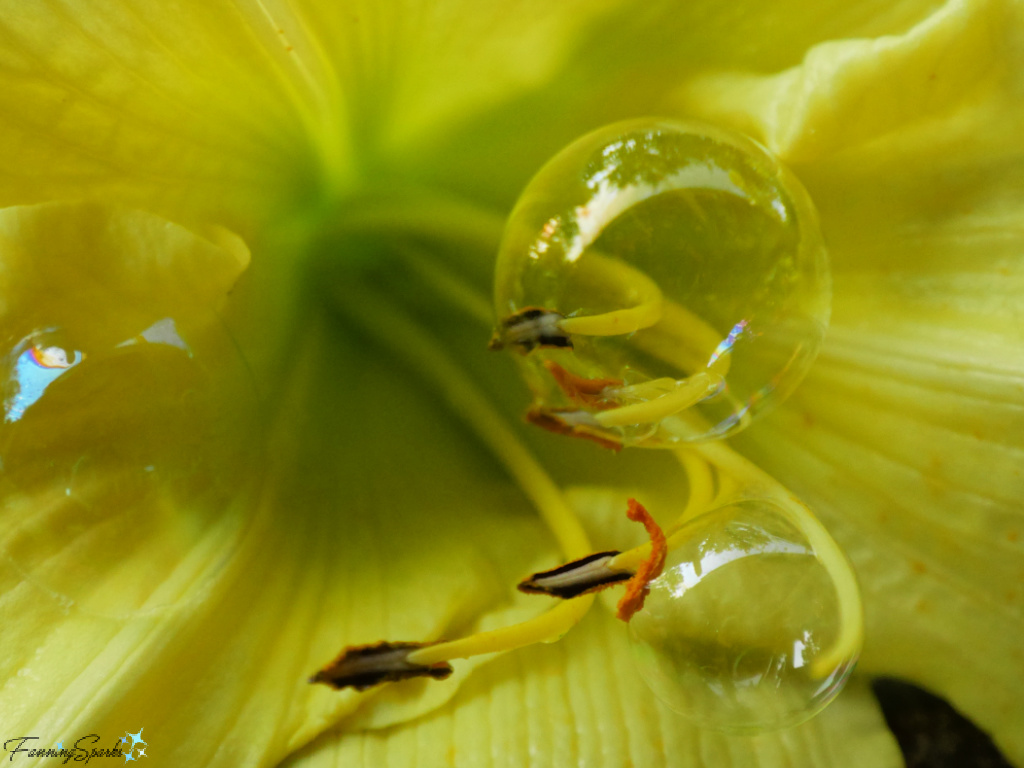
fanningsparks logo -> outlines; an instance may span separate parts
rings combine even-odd
[[[127,746],[127,752],[122,747],[126,762],[130,760],[136,760],[142,757],[146,757],[145,747],[149,746],[142,738],[142,733],[143,729],[140,728],[139,732],[135,734],[130,733],[126,731],[125,736],[119,740],[119,744],[123,744]]]
[[[65,746],[63,741],[59,741],[56,745],[48,747],[39,746],[40,737],[30,736],[23,736],[7,739],[3,744],[5,752],[9,757],[10,762],[14,762],[16,756],[27,759],[40,758],[57,759],[64,763],[71,761],[87,764],[95,758],[123,758],[125,763],[146,757],[147,742],[142,737],[143,728],[134,734],[126,731],[124,736],[117,739],[113,747],[105,748],[97,746],[102,738],[97,734],[89,734],[78,739],[70,746]]]

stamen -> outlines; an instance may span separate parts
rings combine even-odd
[[[570,399],[580,404],[599,410],[603,410],[616,407],[615,403],[610,401],[606,393],[607,388],[622,386],[624,382],[620,379],[604,378],[589,379],[571,373],[553,360],[544,360],[544,366],[552,376],[559,387]]]
[[[711,465],[695,452],[685,449],[680,449],[676,454],[681,463],[689,485],[689,496],[683,512],[677,520],[666,529],[669,533],[674,532],[686,522],[711,508],[717,494],[722,491],[723,479],[719,479],[719,488],[716,492],[716,484]]]
[[[603,284],[622,286],[625,294],[634,297],[637,303],[633,306],[595,315],[583,315],[564,319],[559,324],[561,330],[568,334],[576,334],[590,336],[613,336],[626,335],[654,326],[661,320],[663,311],[663,295],[657,283],[645,273],[621,260],[590,251],[587,258],[587,267]]]
[[[395,682],[418,677],[428,677],[438,680],[445,679],[453,673],[452,667],[445,662],[419,664],[408,661],[409,654],[428,645],[424,643],[386,642],[346,648],[338,658],[316,673],[308,682],[315,683],[324,683],[336,689],[352,687],[360,691],[385,682]]]
[[[648,512],[639,502],[632,498],[628,500],[627,516],[630,520],[643,523],[651,540],[651,551],[649,557],[642,562],[634,575],[627,584],[625,593],[618,603],[616,616],[621,620],[627,622],[643,607],[649,583],[660,575],[664,567],[667,551],[667,545],[664,533]]]
[[[630,579],[634,575],[632,571],[614,571],[608,565],[619,552],[609,551],[596,553],[547,571],[536,573],[517,585],[520,591],[530,594],[543,594],[564,599],[570,599],[580,595],[600,591],[606,588]]]
[[[525,413],[525,420],[529,423],[547,430],[555,434],[589,440],[607,449],[617,452],[622,450],[622,443],[614,436],[601,429],[599,424],[593,421],[593,417],[583,411],[558,411],[534,405]]]
[[[708,372],[700,372],[678,383],[674,391],[651,400],[604,411],[595,415],[594,419],[600,427],[626,426],[636,424],[654,423],[690,407],[717,391],[724,384],[721,376]]]
[[[573,345],[569,335],[559,326],[564,317],[557,312],[537,307],[528,307],[502,319],[489,341],[488,349],[492,351],[500,350],[508,346],[514,347],[522,354],[527,354],[537,348],[551,348],[572,349]]]
[[[451,659],[462,658],[497,652],[509,651],[537,643],[556,641],[580,621],[590,608],[594,599],[594,595],[584,595],[578,599],[562,602],[547,612],[521,623],[427,646],[411,653],[408,660],[416,664],[430,664]]]
[[[643,273],[620,260],[592,254],[589,260],[604,279],[614,284],[628,286],[630,292],[640,301],[634,306],[600,314],[567,318],[558,312],[540,307],[526,307],[502,319],[490,340],[488,348],[493,351],[512,346],[525,355],[539,347],[573,349],[571,335],[602,336],[627,335],[656,325],[662,317],[663,296],[657,284]]]
[[[493,452],[533,503],[567,558],[579,558],[592,551],[586,532],[559,488],[490,403],[456,362],[449,358],[437,341],[409,318],[401,314],[369,286],[354,280],[329,281],[338,296],[337,308],[380,344],[394,350],[422,376]],[[451,640],[409,649],[404,662],[419,667],[431,667],[452,659],[512,650],[539,642],[549,642],[561,637],[580,621],[593,604],[594,596],[586,594],[578,599],[559,604],[545,613],[520,623]]]

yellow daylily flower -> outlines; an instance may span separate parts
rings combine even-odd
[[[0,717],[5,747],[69,745],[93,733],[103,749],[145,738],[145,758],[159,765],[534,766],[899,766],[902,758],[865,680],[873,674],[904,678],[941,694],[988,733],[1015,764],[1024,765],[1024,517],[1024,413],[1022,179],[1024,12],[1014,0],[783,2],[330,2],[323,0],[27,3],[0,1],[0,132],[7,159],[0,174],[0,328],[4,374],[0,454]],[[864,597],[865,643],[857,677],[823,714],[796,728],[747,736],[697,729],[659,703],[631,667],[628,634],[598,602],[561,641],[457,663],[448,682],[412,681],[362,692],[308,685],[307,678],[348,644],[457,637],[528,621],[549,606],[512,588],[525,575],[564,561],[570,534],[548,510],[555,503],[597,549],[640,543],[622,514],[627,496],[684,502],[696,482],[669,454],[627,450],[619,457],[517,425],[526,394],[510,360],[487,352],[494,259],[504,220],[529,177],[564,145],[597,126],[647,115],[700,119],[752,135],[788,164],[817,205],[833,268],[832,329],[811,374],[787,403],[733,440],[734,447],[811,506],[852,562]]]

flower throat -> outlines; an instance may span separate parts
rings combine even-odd
[[[839,694],[859,655],[863,623],[859,592],[848,560],[815,516],[778,483],[719,442],[745,428],[791,393],[811,366],[829,323],[831,288],[828,261],[812,203],[795,177],[755,141],[708,125],[663,120],[641,120],[607,126],[578,140],[549,161],[526,187],[508,221],[497,259],[494,302],[497,321],[489,347],[512,352],[534,398],[526,420],[562,436],[581,438],[613,451],[640,447],[672,451],[688,478],[689,492],[676,509],[646,510],[642,499],[629,501],[626,513],[649,530],[650,543],[622,551],[595,552],[560,490],[435,340],[364,291],[358,316],[376,318],[366,329],[401,350],[457,409],[533,501],[569,561],[524,579],[519,590],[560,601],[553,609],[528,622],[445,642],[382,642],[350,647],[311,679],[337,687],[364,687],[420,676],[442,679],[452,672],[448,661],[557,639],[583,617],[599,590],[626,587],[616,615],[628,625],[638,671],[661,702],[705,727],[749,731],[790,726],[811,717]]]

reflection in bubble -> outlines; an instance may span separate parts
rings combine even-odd
[[[707,366],[712,367],[722,356],[730,353],[737,341],[745,334],[749,334],[750,321],[745,318],[735,324],[726,337],[716,348],[709,359]]]
[[[136,336],[121,343],[117,347],[123,347],[141,343],[159,343],[175,347],[184,351],[191,356],[192,352],[187,343],[183,340],[178,332],[176,324],[173,318],[164,318],[154,323]]]
[[[5,416],[0,425],[0,514],[14,525],[0,544],[0,559],[64,608],[109,617],[125,617],[168,610],[182,603],[185,593],[166,588],[167,573],[199,585],[210,583],[248,523],[244,510],[246,468],[257,458],[256,396],[249,368],[223,324],[212,311],[115,325],[100,312],[87,314],[76,328],[48,327],[24,338],[0,360]],[[202,589],[189,590],[190,599],[201,599]]]
[[[716,570],[744,558],[760,555],[802,555],[813,556],[814,552],[804,543],[794,541],[753,528],[748,524],[741,522],[733,526],[732,535],[737,538],[729,543],[704,546],[700,548],[700,560],[680,562],[673,572],[669,588],[672,596],[681,597],[688,591],[695,588]]]
[[[19,420],[30,406],[40,399],[49,385],[83,360],[85,355],[78,350],[69,351],[60,346],[44,345],[46,337],[52,333],[52,329],[29,337],[18,344],[10,356],[14,358],[12,370],[4,384],[4,393],[11,392],[4,399],[4,421],[9,423]]]

